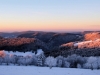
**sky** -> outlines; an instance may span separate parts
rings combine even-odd
[[[0,32],[5,32],[22,31],[29,31],[27,30],[36,31],[77,31],[94,30],[100,30],[100,0],[0,0]]]

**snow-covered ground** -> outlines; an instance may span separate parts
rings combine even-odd
[[[2,65],[4,66],[0,66],[0,75],[100,75],[100,70],[96,70],[84,69],[78,69],[72,68],[74,69],[70,68],[56,68],[54,67],[51,69],[47,67],[43,67],[29,66],[6,66]]]
[[[93,42],[91,39],[90,41],[86,41],[75,43],[74,46],[83,45],[84,44]]]
[[[100,39],[97,39],[93,41],[92,40],[88,41],[79,42],[74,44],[74,46],[82,45],[85,44],[93,42],[100,42]]]

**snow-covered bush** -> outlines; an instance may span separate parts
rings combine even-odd
[[[38,60],[36,56],[37,55],[33,55],[32,57],[32,61],[31,65],[37,65]]]
[[[51,68],[57,66],[57,59],[51,56],[50,56],[46,58],[45,61],[45,65]]]
[[[83,68],[83,64],[85,64],[87,59],[86,57],[77,56],[77,68]]]
[[[69,68],[70,66],[70,62],[67,61],[67,58],[64,58],[64,64],[63,64],[65,68]]]
[[[18,62],[16,62],[20,65],[27,65],[25,66],[30,65],[31,65],[32,61],[32,58],[27,56],[25,57],[19,57]]]
[[[27,67],[27,65],[31,65],[32,61],[32,57],[27,56],[23,58],[25,58],[25,61],[24,63]]]
[[[97,57],[97,61],[98,69],[100,69],[100,57]]]
[[[78,66],[78,69],[80,64],[80,68],[82,68],[84,63],[86,63],[86,58],[84,57],[79,56],[79,55],[74,54],[72,55],[67,57],[66,61],[70,63],[70,67],[73,68],[77,68]]]
[[[100,69],[100,57],[92,57],[94,56],[88,57],[83,57],[75,54],[67,57],[68,58],[62,57],[64,56],[59,56],[55,58],[51,56],[50,56],[46,58],[43,51],[41,50],[43,49],[39,49],[38,48],[37,53],[36,55],[31,53],[32,52],[28,52],[23,54],[23,52],[19,53],[21,52],[18,52],[14,54],[12,53],[14,52],[0,51],[0,64],[3,64],[1,63],[9,65],[11,63],[15,65],[15,64],[22,65],[27,65],[25,66],[30,65],[35,65],[42,66],[46,65],[44,66],[49,66],[50,68],[58,66],[57,67],[75,68],[79,68],[94,69]],[[22,57],[21,55],[22,53]]]
[[[64,60],[63,56],[58,56],[57,58],[56,56],[57,62],[57,67],[63,67]]]
[[[83,67],[79,64],[77,64],[77,68],[81,68]]]
[[[77,66],[77,55],[75,54],[72,55],[67,57],[67,60],[70,64],[71,69],[72,68],[76,68]]]
[[[1,58],[0,56],[0,66],[2,64],[3,60],[2,56]]]
[[[18,59],[16,55],[10,55],[10,63],[13,63],[14,65],[18,63],[17,62]]]
[[[97,57],[88,57],[87,61],[84,65],[84,68],[89,69],[93,69],[91,70],[95,69],[98,69],[98,66]]]
[[[26,60],[26,58],[21,56],[19,56],[18,59],[17,63],[19,66],[22,65],[27,65]]]
[[[4,61],[8,66],[10,62],[10,57],[7,53],[4,58]]]
[[[17,63],[19,66],[22,65],[23,61],[23,57],[18,56],[18,60]]]

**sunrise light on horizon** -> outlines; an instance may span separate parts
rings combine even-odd
[[[0,32],[4,32],[21,31],[25,31],[29,30],[34,31],[77,31],[94,30],[100,30],[100,0],[1,0],[0,3]]]

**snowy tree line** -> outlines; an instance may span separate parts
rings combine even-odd
[[[92,69],[100,69],[100,57],[92,57],[94,56],[88,57],[84,57],[74,54],[67,57],[60,56],[56,57],[51,56],[45,57],[44,53],[41,49],[37,51],[37,54],[30,55],[24,56],[20,56],[16,55],[6,54],[5,52],[1,51],[0,52],[0,65],[4,65],[4,64],[8,65],[12,64],[20,66],[20,65],[24,65],[26,66],[30,65],[41,66],[46,66],[51,68],[53,67],[57,67],[72,68],[79,68],[90,69],[94,70]]]

